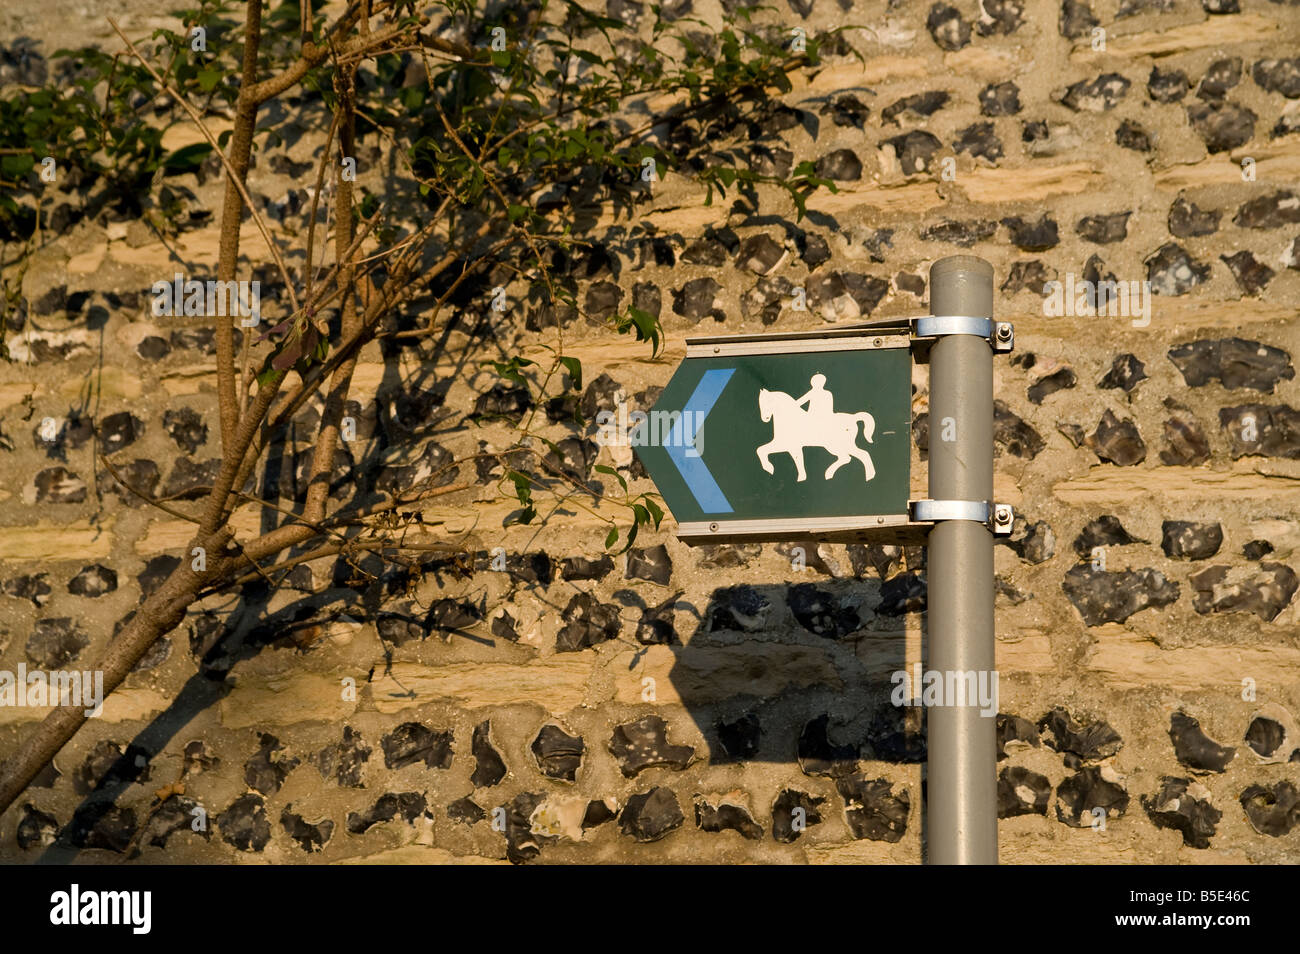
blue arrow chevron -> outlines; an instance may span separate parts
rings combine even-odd
[[[736,369],[713,369],[705,372],[670,432],[665,449],[704,513],[732,513],[733,509],[697,451],[692,457],[687,452],[692,450],[695,438],[695,421],[702,423],[717,401]],[[686,439],[686,423],[689,419],[692,430],[690,441]]]

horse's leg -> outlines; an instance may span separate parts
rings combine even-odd
[[[843,445],[833,448],[825,448],[835,455],[835,459],[825,472],[825,479],[831,479],[833,476],[850,458]]]
[[[768,474],[774,474],[774,468],[770,460],[770,454],[774,451],[772,441],[757,448],[757,454],[760,460],[761,465]]]
[[[865,472],[865,480],[870,481],[875,475],[875,468],[869,453],[861,448],[855,446],[853,456],[863,463]]]
[[[797,471],[797,481],[801,482],[806,480],[806,473],[804,464],[803,447],[799,446],[789,451],[789,452],[795,463]]]

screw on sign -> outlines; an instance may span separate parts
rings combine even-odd
[[[1009,533],[1015,518],[1010,505],[993,502],[992,357],[1014,347],[1014,327],[992,320],[992,267],[974,256],[954,256],[936,261],[930,273],[932,315],[795,333],[687,339],[687,354],[651,411],[632,434],[632,444],[676,520],[678,537],[689,544],[812,539],[821,542],[922,542],[927,545],[929,669],[953,674],[986,673],[994,679],[992,535]],[[997,863],[995,720],[969,699],[932,710],[928,729],[927,843],[930,863]],[[930,416],[949,427],[951,439],[930,442],[927,499],[911,499],[912,361],[930,365]]]

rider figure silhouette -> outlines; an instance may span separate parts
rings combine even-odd
[[[815,419],[828,420],[833,413],[833,394],[825,389],[826,376],[818,372],[809,380],[812,387],[807,393],[797,400],[796,404],[800,407],[807,405],[807,410],[810,416]]]

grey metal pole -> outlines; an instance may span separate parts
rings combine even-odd
[[[928,861],[933,864],[997,864],[996,719],[982,714],[974,699],[964,707],[942,705],[928,709],[927,799]],[[934,500],[993,501],[993,410],[992,351],[988,340],[968,334],[939,336],[930,351],[929,497]],[[993,537],[987,525],[968,520],[947,520],[936,523],[929,533],[927,560],[928,669],[940,672],[992,672],[995,668]],[[993,317],[993,268],[976,256],[960,255],[939,259],[930,269],[931,314]],[[950,417],[949,442],[942,439]]]

